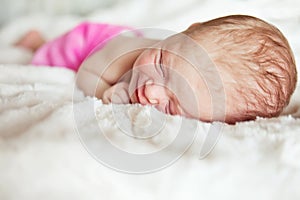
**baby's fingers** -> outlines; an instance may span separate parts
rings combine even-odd
[[[121,104],[126,104],[130,103],[130,99],[128,94],[127,89],[126,89],[122,87],[117,87],[115,91],[112,95],[111,101],[112,103]]]
[[[104,103],[108,103],[125,104],[130,103],[130,100],[128,92],[128,84],[123,82],[122,82],[113,86],[104,92],[103,97],[102,99]]]

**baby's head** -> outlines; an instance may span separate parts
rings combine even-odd
[[[175,35],[162,41],[154,48],[145,50],[137,59],[134,65],[129,88],[137,88],[130,99],[134,103],[151,104],[161,111],[171,114],[177,114],[206,121],[212,121],[217,120],[232,123],[239,121],[254,119],[258,116],[263,117],[277,117],[288,103],[296,85],[297,75],[294,58],[288,42],[279,30],[273,26],[259,19],[253,17],[240,15],[233,15],[212,20],[202,23],[196,23],[180,34]],[[184,39],[181,35],[189,36]],[[192,39],[192,43],[187,41]]]

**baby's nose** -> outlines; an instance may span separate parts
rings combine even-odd
[[[152,82],[153,81],[148,81],[145,85],[145,97],[148,99],[149,103],[153,105],[165,103],[167,100],[168,102],[168,96],[166,92],[166,88],[165,87],[161,85],[157,85]]]

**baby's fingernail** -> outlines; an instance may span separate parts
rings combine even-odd
[[[152,104],[158,104],[158,100],[154,99],[149,99],[149,102]]]
[[[145,85],[149,85],[153,84],[153,81],[151,80],[147,80],[149,81],[146,81]]]

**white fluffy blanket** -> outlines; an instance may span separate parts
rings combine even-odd
[[[146,131],[152,109],[135,105],[123,105],[119,106],[103,105],[99,100],[84,96],[75,88],[75,97],[73,98],[73,85],[75,74],[69,70],[57,68],[28,66],[23,64],[1,64],[0,69],[0,200],[25,199],[147,199],[247,199],[300,200],[300,119],[300,88],[298,87],[289,105],[281,117],[270,119],[258,119],[254,121],[239,123],[235,125],[219,124],[214,125],[193,120],[185,120],[176,116],[159,115],[165,122],[160,134],[148,140],[135,140],[120,131],[120,119],[129,119],[133,129],[137,127]],[[296,55],[299,55],[299,6],[292,0],[289,9],[283,7],[283,3],[268,1],[232,1],[230,6],[213,1],[208,1],[199,5],[194,1],[175,1],[172,10],[165,1],[161,1],[160,8],[155,9],[155,1],[129,1],[127,6],[122,2],[106,10],[97,11],[86,18],[92,20],[103,19],[107,22],[119,22],[131,25],[158,26],[178,30],[188,23],[196,20],[199,15],[200,20],[218,16],[237,13],[252,14],[273,22],[282,29],[289,39]],[[35,25],[50,38],[62,32],[84,18],[71,17],[51,18],[46,16],[38,18],[31,16],[23,19],[18,19],[8,24],[0,33],[2,46],[0,59],[2,63],[25,63],[31,55],[24,50],[8,49],[7,45],[25,31]],[[159,158],[163,160],[173,157],[178,159],[154,173],[136,175],[120,172],[106,166],[127,166],[131,169],[138,169],[143,166],[149,169],[157,168],[154,163],[147,163],[143,160],[131,163],[130,159],[118,156],[108,149],[100,148],[104,143],[101,139],[107,140],[117,148],[131,153],[150,154],[171,144],[175,139],[179,127],[183,121],[188,128],[184,132],[193,142],[185,154],[179,143],[161,154]],[[213,151],[205,158],[201,160],[208,132],[213,127],[221,127],[221,135]],[[132,18],[126,20],[120,16],[129,12],[133,5],[140,10],[132,9]],[[153,18],[143,14],[150,9],[154,10]],[[96,113],[84,112],[92,105]],[[99,136],[99,126],[106,137]],[[51,28],[54,22],[58,22],[56,28]],[[102,155],[107,156],[102,160],[97,158]]]

